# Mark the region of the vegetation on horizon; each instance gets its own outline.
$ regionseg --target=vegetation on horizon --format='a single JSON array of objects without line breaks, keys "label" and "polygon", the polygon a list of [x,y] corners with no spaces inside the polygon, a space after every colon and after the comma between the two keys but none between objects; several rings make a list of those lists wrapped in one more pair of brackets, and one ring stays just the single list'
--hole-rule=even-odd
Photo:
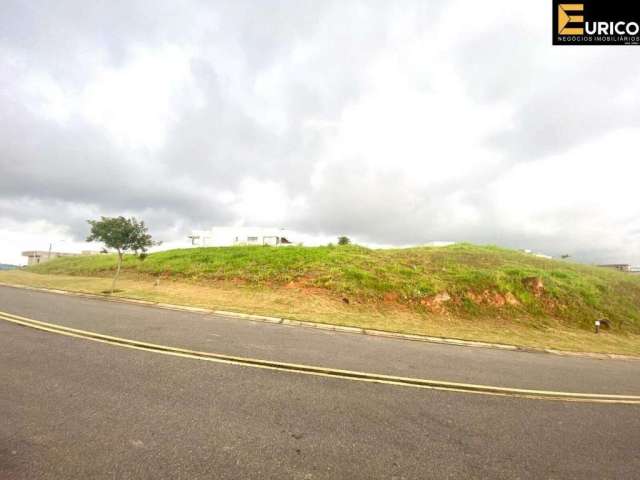
[{"label": "vegetation on horizon", "polygon": [[349,237],[345,236],[339,236],[338,239],[338,245],[342,246],[351,244],[351,241]]}]

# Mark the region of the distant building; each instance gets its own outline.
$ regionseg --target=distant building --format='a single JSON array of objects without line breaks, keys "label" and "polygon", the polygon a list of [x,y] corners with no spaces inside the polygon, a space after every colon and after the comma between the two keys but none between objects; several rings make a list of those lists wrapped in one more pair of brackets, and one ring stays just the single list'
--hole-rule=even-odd
[{"label": "distant building", "polygon": [[86,250],[79,253],[59,252],[44,250],[38,250],[34,251],[25,251],[21,253],[22,256],[27,257],[28,261],[28,265],[40,264],[59,257],[77,256],[84,255],[94,255],[100,253],[100,252]]},{"label": "distant building", "polygon": [[273,246],[292,245],[289,235],[285,229],[281,229],[254,227],[214,227],[209,230],[203,230],[193,231],[189,238],[192,246],[224,246],[247,245],[269,245]]},{"label": "distant building", "polygon": [[43,251],[38,250],[34,251],[25,251],[20,254],[28,258],[28,265],[31,265],[44,263],[55,258],[67,256],[75,256],[80,255],[75,253],[58,252],[50,251]]},{"label": "distant building", "polygon": [[422,244],[420,244],[420,246],[431,247],[443,247],[453,245],[457,243],[458,242],[448,241],[432,241]]},{"label": "distant building", "polygon": [[524,253],[529,254],[536,257],[547,259],[551,259],[553,258],[552,256],[541,253],[533,252],[532,250],[528,249],[522,249],[521,251]]},{"label": "distant building", "polygon": [[624,272],[628,272],[626,273],[632,272],[632,268],[631,265],[627,264],[601,264],[603,265],[598,265],[599,267],[613,269],[618,270]]}]

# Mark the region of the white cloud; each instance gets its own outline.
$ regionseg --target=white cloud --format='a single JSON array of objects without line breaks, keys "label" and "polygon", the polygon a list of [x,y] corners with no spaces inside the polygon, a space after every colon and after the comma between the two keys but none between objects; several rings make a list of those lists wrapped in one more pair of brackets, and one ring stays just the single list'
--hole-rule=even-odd
[{"label": "white cloud", "polygon": [[18,224],[5,221],[0,229],[0,263],[6,263],[16,265],[24,265],[28,260],[20,255],[22,251],[31,250],[53,251],[64,252],[74,252],[95,249],[96,245],[84,243],[73,239],[65,226],[53,224],[44,220],[40,220]]},{"label": "white cloud", "polygon": [[[107,129],[119,144],[135,147],[159,148],[163,145],[175,108],[174,102],[177,98],[183,102],[197,102],[198,92],[189,84],[191,77],[189,53],[174,46],[156,51],[138,50],[126,65],[116,68],[104,68],[95,74],[95,79],[88,84],[78,100],[79,109],[87,119],[96,125]],[[180,95],[185,89],[189,89],[192,95],[185,97]]]},{"label": "white cloud", "polygon": [[271,181],[260,181],[252,178],[248,178],[241,183],[238,193],[233,196],[231,207],[239,223],[247,225],[269,225],[279,227],[286,227],[285,222],[291,218],[295,218],[296,214],[305,207],[304,197],[289,197],[283,186],[277,182]]},{"label": "white cloud", "polygon": [[486,197],[491,200],[502,226],[522,236],[545,236],[568,248],[615,252],[621,257],[638,257],[640,253],[639,236],[630,232],[640,232],[640,205],[637,201],[640,175],[640,168],[629,154],[639,148],[640,129],[626,129],[611,133],[606,136],[573,148],[563,154],[552,156],[540,161],[521,164],[512,168],[488,187]]}]

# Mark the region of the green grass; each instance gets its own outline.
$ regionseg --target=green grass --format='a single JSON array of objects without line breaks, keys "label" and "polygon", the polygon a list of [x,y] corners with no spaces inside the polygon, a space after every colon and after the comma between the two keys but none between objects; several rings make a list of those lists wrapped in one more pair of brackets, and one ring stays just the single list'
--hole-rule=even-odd
[{"label": "green grass", "polygon": [[[531,328],[543,329],[556,324],[575,329],[591,330],[594,320],[604,317],[610,319],[614,332],[640,334],[640,277],[600,268],[565,261],[549,260],[498,247],[457,244],[446,247],[422,247],[402,249],[368,249],[360,246],[310,247],[229,247],[182,249],[150,254],[144,261],[130,255],[125,258],[123,267],[126,274],[177,280],[202,285],[233,284],[247,288],[277,289],[287,286],[305,290],[311,295],[323,293],[364,305],[372,305],[390,302],[424,315],[479,321],[489,318],[522,323]],[[30,273],[95,276],[111,276],[115,268],[115,258],[112,254],[80,257],[67,257],[29,268]],[[541,278],[545,291],[540,295],[535,294],[524,280],[532,277]],[[452,300],[438,304],[433,302],[434,295],[447,291]],[[517,300],[511,304],[503,301],[508,295]]]}]

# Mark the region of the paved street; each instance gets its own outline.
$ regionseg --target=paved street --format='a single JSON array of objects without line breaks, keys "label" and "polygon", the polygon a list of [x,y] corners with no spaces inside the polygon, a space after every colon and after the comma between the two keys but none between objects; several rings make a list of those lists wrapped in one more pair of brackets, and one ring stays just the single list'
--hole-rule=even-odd
[{"label": "paved street", "polygon": [[[417,389],[287,373],[161,355],[44,332],[0,321],[0,479],[65,478],[291,478],[295,479],[376,478],[637,478],[640,470],[640,407],[510,398]],[[412,342],[247,321],[0,287],[0,311],[48,322],[121,337],[191,349],[386,374],[513,387],[616,394],[640,394],[640,361],[600,360]]]}]

